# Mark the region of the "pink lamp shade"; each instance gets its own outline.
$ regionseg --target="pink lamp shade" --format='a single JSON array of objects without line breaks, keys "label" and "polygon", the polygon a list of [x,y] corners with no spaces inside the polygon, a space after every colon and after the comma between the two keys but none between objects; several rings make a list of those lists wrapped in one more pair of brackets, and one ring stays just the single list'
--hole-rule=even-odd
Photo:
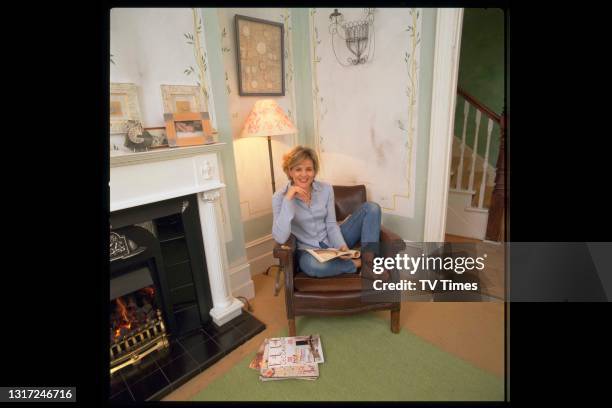
[{"label": "pink lamp shade", "polygon": [[246,120],[240,136],[245,137],[273,136],[297,133],[297,129],[274,99],[264,99],[256,102],[252,110]]}]

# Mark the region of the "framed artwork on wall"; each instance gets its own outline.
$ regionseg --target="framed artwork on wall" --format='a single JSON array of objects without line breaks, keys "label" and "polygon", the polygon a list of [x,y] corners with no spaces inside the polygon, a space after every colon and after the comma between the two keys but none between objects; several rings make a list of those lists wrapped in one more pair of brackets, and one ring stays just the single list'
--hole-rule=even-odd
[{"label": "framed artwork on wall", "polygon": [[236,53],[239,91],[240,96],[284,96],[285,92],[284,75],[284,29],[283,24],[235,14]]},{"label": "framed artwork on wall", "polygon": [[110,83],[110,134],[119,134],[126,133],[127,129],[126,125],[128,120],[140,120],[140,113],[137,94],[137,88],[135,84],[131,83]]},{"label": "framed artwork on wall", "polygon": [[165,113],[203,112],[208,110],[207,106],[204,106],[204,102],[199,86],[169,85],[161,85],[163,104]]},{"label": "framed artwork on wall", "polygon": [[213,133],[209,118],[208,112],[185,112],[181,113],[165,113],[164,118],[166,125],[166,133],[169,146],[173,147],[188,146],[214,143]]}]

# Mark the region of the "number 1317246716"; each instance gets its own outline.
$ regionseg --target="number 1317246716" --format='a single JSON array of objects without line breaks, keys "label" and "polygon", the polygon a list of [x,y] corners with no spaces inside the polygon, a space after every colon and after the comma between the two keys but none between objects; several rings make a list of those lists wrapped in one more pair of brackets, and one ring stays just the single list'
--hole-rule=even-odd
[{"label": "number 1317246716", "polygon": [[0,387],[0,402],[5,402],[13,400],[35,400],[58,401],[76,401],[76,391],[75,387]]}]

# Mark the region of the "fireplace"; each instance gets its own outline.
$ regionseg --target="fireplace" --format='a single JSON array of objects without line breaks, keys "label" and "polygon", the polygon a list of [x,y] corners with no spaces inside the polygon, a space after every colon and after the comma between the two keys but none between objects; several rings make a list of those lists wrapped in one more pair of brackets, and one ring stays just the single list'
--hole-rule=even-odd
[{"label": "fireplace", "polygon": [[195,194],[145,205],[114,213],[111,217],[110,247],[111,269],[110,292],[110,338],[111,374],[131,364],[137,364],[147,355],[168,346],[168,335],[180,336],[202,327],[210,321],[211,297],[205,265],[202,261],[205,257],[199,231],[193,226],[198,225],[198,218]]},{"label": "fireplace", "polygon": [[[158,400],[214,363],[266,327],[242,308],[243,304],[232,295],[232,284],[247,297],[253,297],[254,291],[247,264],[230,267],[225,249],[233,236],[222,180],[221,152],[226,144],[218,143],[213,145],[176,148],[112,157],[110,165],[110,214],[111,235],[117,251],[111,258],[110,337],[111,371],[109,396],[111,401],[133,401]],[[136,354],[142,357],[135,363],[123,364],[131,360]]]},{"label": "fireplace", "polygon": [[144,205],[116,212],[111,215],[112,232],[118,232],[126,236],[137,246],[146,250],[127,259],[119,259],[111,263],[111,276],[145,265],[157,290],[157,299],[170,333],[181,335],[199,328],[211,320],[212,298],[206,262],[206,256],[199,226],[199,218],[196,195],[189,195]]},{"label": "fireplace", "polygon": [[110,317],[109,321],[110,339],[110,371],[111,375],[124,368],[140,362],[145,356],[169,346],[168,339],[167,322],[172,322],[172,327],[175,327],[171,309],[171,300],[166,297],[169,292],[166,283],[160,246],[156,237],[144,227],[128,226],[110,232],[110,252],[111,268],[110,291]]}]

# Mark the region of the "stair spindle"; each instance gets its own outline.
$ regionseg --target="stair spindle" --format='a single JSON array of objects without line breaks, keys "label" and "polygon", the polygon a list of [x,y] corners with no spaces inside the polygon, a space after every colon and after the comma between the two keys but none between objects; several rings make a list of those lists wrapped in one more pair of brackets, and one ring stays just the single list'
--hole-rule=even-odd
[{"label": "stair spindle", "polygon": [[486,181],[488,165],[488,161],[491,135],[493,127],[493,121],[490,117],[488,120],[487,135],[487,139],[484,158],[483,163],[483,173],[479,195],[479,201],[478,208],[483,208],[484,201],[484,197],[486,185]]},{"label": "stair spindle", "polygon": [[474,187],[473,186],[474,184],[475,166],[477,154],[478,138],[479,134],[479,130],[481,119],[481,111],[477,109],[476,112],[476,126],[474,142],[472,154],[472,158],[471,169],[469,179],[469,191],[473,191]]},{"label": "stair spindle", "polygon": [[456,181],[456,189],[458,190],[462,189],[463,168],[465,147],[466,132],[468,115],[469,113],[469,102],[464,98],[464,116],[462,136],[462,140],[460,150],[460,159],[458,167],[458,175]]}]

